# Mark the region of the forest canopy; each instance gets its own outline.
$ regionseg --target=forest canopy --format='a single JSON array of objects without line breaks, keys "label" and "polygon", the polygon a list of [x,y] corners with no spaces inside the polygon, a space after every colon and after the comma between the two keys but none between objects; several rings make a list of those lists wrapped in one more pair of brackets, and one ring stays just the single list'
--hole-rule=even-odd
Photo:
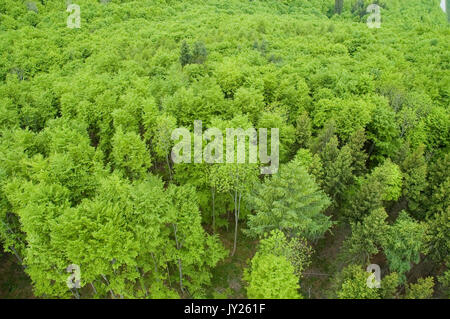
[{"label": "forest canopy", "polygon": [[[437,0],[249,0],[139,0],[102,0],[34,1],[0,0],[0,229],[1,261],[14,259],[29,288],[19,292],[18,282],[0,285],[0,297],[93,298],[323,298],[448,298],[450,290],[449,252],[450,242],[450,49],[449,19]],[[261,174],[262,163],[175,163],[171,157],[173,129],[182,128],[194,133],[194,121],[202,121],[202,130],[236,128],[279,129],[279,170],[273,175]],[[378,288],[368,286],[367,266],[375,264],[381,268]],[[380,9],[381,27],[368,27],[371,3]],[[0,267],[0,277],[7,278],[4,267]]]}]

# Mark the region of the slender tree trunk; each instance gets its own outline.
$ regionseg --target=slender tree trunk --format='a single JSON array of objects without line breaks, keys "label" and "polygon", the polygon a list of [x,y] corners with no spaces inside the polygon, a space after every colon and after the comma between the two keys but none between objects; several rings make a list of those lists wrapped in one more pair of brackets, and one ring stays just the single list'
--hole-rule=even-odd
[{"label": "slender tree trunk", "polygon": [[[101,274],[101,275],[107,284],[109,287],[110,285],[109,280],[107,278],[104,274]],[[112,299],[116,299],[116,297],[112,290],[110,288],[109,290],[111,294]]]},{"label": "slender tree trunk", "polygon": [[[15,256],[19,262],[21,266],[25,269],[26,269],[26,266],[23,265],[23,261],[19,254],[15,248],[14,246],[9,246],[9,249],[12,250]],[[7,223],[2,221],[2,222],[6,227],[9,232],[14,235],[15,234],[13,230],[11,229]],[[18,240],[21,242],[23,242],[20,239]]]},{"label": "slender tree trunk", "polygon": [[235,250],[236,252],[237,240],[238,227],[238,223],[240,216],[240,207],[242,195],[242,192],[239,192],[238,206],[237,211],[237,215],[235,227]]},{"label": "slender tree trunk", "polygon": [[235,223],[234,240],[233,249],[231,255],[233,257],[236,251],[237,237],[238,220],[238,216],[237,199],[237,190],[235,190],[234,199],[234,209]]},{"label": "slender tree trunk", "polygon": [[144,290],[145,294],[145,296],[148,296],[148,290],[146,286],[145,287],[144,276],[140,269],[136,266],[135,265],[136,270],[140,275],[140,276],[139,280],[141,285],[141,289]]},{"label": "slender tree trunk", "polygon": [[10,246],[9,249],[11,249],[14,253],[15,256],[18,260],[20,264],[24,269],[27,268],[23,265],[23,261],[22,259],[16,250],[13,246]]},{"label": "slender tree trunk", "polygon": [[[123,295],[119,293],[119,295],[120,299],[124,299]],[[116,273],[114,269],[113,268],[113,272],[116,277]]]},{"label": "slender tree trunk", "polygon": [[155,258],[153,253],[150,253],[154,262],[155,272],[156,273],[158,273],[158,269],[157,265],[156,258]]},{"label": "slender tree trunk", "polygon": [[182,277],[183,276],[182,273],[182,266],[180,258],[178,258],[178,262],[179,274],[179,279],[180,287],[181,291],[184,291]]},{"label": "slender tree trunk", "polygon": [[215,233],[215,188],[213,187],[211,188],[212,196],[212,223],[213,233]]},{"label": "slender tree trunk", "polygon": [[97,293],[97,291],[93,283],[90,283],[91,286],[93,290],[95,296]]},{"label": "slender tree trunk", "polygon": [[167,262],[166,261],[167,273],[168,273],[169,287],[171,287],[171,282],[170,275],[169,266]]},{"label": "slender tree trunk", "polygon": [[[178,261],[179,275],[179,279],[180,287],[181,291],[183,291],[182,270],[182,266],[180,258],[178,256]],[[177,227],[173,224],[174,231],[175,237],[176,242],[177,250],[180,250],[181,248],[178,241],[177,234]]]},{"label": "slender tree trunk", "polygon": [[169,161],[169,156],[167,153],[166,158],[166,160],[168,167],[169,172],[170,180],[172,180],[172,176],[171,167]]}]

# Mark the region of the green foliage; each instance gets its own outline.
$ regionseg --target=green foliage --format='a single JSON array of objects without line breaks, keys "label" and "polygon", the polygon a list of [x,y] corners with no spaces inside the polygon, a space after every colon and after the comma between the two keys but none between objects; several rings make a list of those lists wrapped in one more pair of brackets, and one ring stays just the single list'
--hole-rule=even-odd
[{"label": "green foliage", "polygon": [[394,272],[384,277],[381,282],[380,293],[383,299],[392,299],[396,298],[397,294],[397,289],[400,283],[399,277],[397,273]]},{"label": "green foliage", "polygon": [[422,145],[406,157],[402,164],[402,169],[404,173],[404,180],[403,195],[408,202],[408,210],[415,216],[419,216],[423,218],[423,209],[419,206],[425,202],[425,191],[427,187],[427,165],[424,156],[424,146]]},{"label": "green foliage", "polygon": [[278,230],[270,231],[270,234],[260,241],[260,244],[258,250],[261,254],[272,254],[278,256],[284,256],[291,263],[294,268],[294,272],[300,279],[303,271],[308,268],[311,262],[311,256],[313,252],[312,248],[308,244],[305,239],[298,237],[293,237],[288,240],[282,231]]},{"label": "green foliage", "polygon": [[359,179],[358,184],[349,191],[346,196],[348,203],[343,212],[346,217],[354,221],[361,221],[364,216],[377,209],[383,207],[383,201],[396,200],[400,197],[402,190],[402,174],[399,167],[388,158],[382,165],[378,166],[369,174]]},{"label": "green foliage", "polygon": [[[176,292],[166,287],[161,286],[161,281],[167,280],[167,267],[174,269],[181,265],[180,275],[182,284],[181,292],[185,286],[193,296],[202,296],[203,286],[209,283],[211,276],[210,271],[225,255],[225,251],[216,237],[207,235],[200,224],[201,219],[194,190],[188,187],[172,187],[165,192],[162,183],[158,178],[153,177],[132,185],[118,175],[102,179],[94,197],[74,207],[70,207],[67,193],[61,186],[29,183],[9,184],[7,188],[8,199],[16,207],[27,236],[26,240],[32,245],[26,248],[25,257],[26,270],[33,281],[36,295],[68,296],[69,291],[66,285],[67,274],[64,270],[71,263],[79,265],[82,272],[81,286],[94,285],[99,293],[128,297],[149,296],[146,287],[152,286],[157,287],[155,292],[151,292],[152,297],[174,297]],[[142,289],[135,290],[139,278]]]},{"label": "green foliage", "polygon": [[450,154],[445,154],[447,155],[437,158],[430,166],[428,180],[428,184],[429,186],[426,192],[427,198],[426,202],[427,210],[427,216],[431,217],[438,214],[445,214],[445,213],[450,205]]},{"label": "green foliage", "polygon": [[448,267],[449,263],[447,261],[447,268],[445,272],[440,276],[439,275],[438,279],[447,298],[450,298],[450,270],[449,272]]},{"label": "green foliage", "polygon": [[305,111],[299,115],[296,120],[296,141],[299,146],[299,147],[304,148],[308,147],[310,143],[311,139],[312,129],[311,119],[309,118],[308,113]]},{"label": "green foliage", "polygon": [[337,292],[337,297],[340,299],[380,299],[380,296],[378,292],[377,288],[371,288],[367,285],[368,277],[371,275],[360,267],[355,265],[351,265],[344,269],[341,275],[343,279],[338,291]]},{"label": "green foliage", "polygon": [[367,133],[368,139],[372,141],[374,145],[374,153],[372,156],[376,162],[381,162],[385,158],[393,155],[398,146],[398,142],[399,130],[397,122],[395,120],[395,113],[384,98],[376,98],[375,101],[376,107],[375,107],[372,119],[367,128]]},{"label": "green foliage", "polygon": [[300,235],[309,240],[315,240],[321,237],[333,224],[329,217],[322,213],[329,206],[330,201],[326,195],[320,190],[312,177],[307,173],[306,169],[297,162],[293,161],[280,167],[279,174],[273,176],[269,178],[255,188],[254,193],[250,196],[249,201],[256,214],[249,216],[248,225],[249,228],[248,233],[253,236],[261,236],[274,229],[280,229],[289,236],[296,235]]},{"label": "green foliage", "polygon": [[[265,128],[279,128],[279,157],[281,163],[287,162],[290,157],[295,140],[295,129],[292,125],[288,124],[285,116],[280,112],[266,112],[262,113],[258,122],[258,127]],[[270,141],[271,139],[271,135],[269,130],[267,140]]]},{"label": "green foliage", "polygon": [[405,298],[408,299],[429,299],[432,297],[433,293],[434,281],[433,277],[429,277],[425,278],[419,278],[415,284],[412,283],[407,286]]},{"label": "green foliage", "polygon": [[402,188],[402,175],[399,167],[395,164],[388,158],[382,165],[375,168],[370,177],[380,182],[383,186],[383,194],[382,199],[388,201],[396,200],[400,197]]},{"label": "green foliage", "polygon": [[301,148],[303,149],[299,149],[294,159],[300,165],[306,168],[308,172],[311,176],[315,178],[316,182],[322,181],[323,177],[323,168],[322,163],[320,157],[316,154],[313,155],[310,150]]},{"label": "green foliage", "polygon": [[415,221],[404,211],[402,211],[394,224],[390,228],[387,234],[385,243],[383,245],[384,252],[388,261],[390,270],[399,274],[401,279],[404,280],[405,273],[409,271],[412,263],[418,263],[420,259],[420,254],[424,249],[425,234],[426,230],[426,225]]},{"label": "green foliage", "polygon": [[138,135],[132,132],[124,133],[120,127],[112,138],[112,158],[115,168],[123,172],[125,176],[131,179],[140,179],[144,177],[151,165],[151,161],[150,154],[147,149],[145,144]]},{"label": "green foliage", "polygon": [[201,64],[205,63],[208,53],[204,43],[202,42],[196,42],[194,46],[192,59],[194,63]]},{"label": "green foliage", "polygon": [[353,164],[352,152],[350,148],[346,146],[339,150],[338,147],[338,140],[334,135],[325,146],[321,153],[321,157],[324,169],[324,174],[322,184],[325,191],[329,196],[333,198],[335,202],[341,202],[348,188],[353,182],[354,178],[351,165]]},{"label": "green foliage", "polygon": [[426,240],[426,244],[429,256],[437,262],[441,262],[445,260],[449,256],[450,250],[450,206],[447,206],[447,209],[443,212],[439,212],[435,215],[429,219],[428,224]]},{"label": "green foliage", "polygon": [[244,279],[248,283],[247,292],[247,297],[251,299],[298,299],[302,298],[298,291],[299,287],[297,278],[294,273],[294,268],[284,256],[278,256],[271,254],[260,254],[258,251],[255,256],[252,258],[249,269],[246,269]]},{"label": "green foliage", "polygon": [[365,217],[362,222],[352,223],[351,227],[352,229],[352,235],[344,242],[343,247],[344,253],[346,256],[346,260],[353,259],[362,263],[369,261],[370,257],[377,254],[380,250],[381,246],[385,242],[389,227],[386,221],[388,216],[383,208],[380,208],[375,210],[369,215]]},{"label": "green foliage", "polygon": [[204,43],[200,41],[195,42],[194,47],[194,48],[191,53],[191,50],[189,44],[185,41],[183,41],[181,46],[180,53],[180,62],[183,69],[186,65],[195,63],[196,64],[204,64],[207,58],[208,54],[207,50]]},{"label": "green foliage", "polygon": [[181,48],[180,57],[180,62],[182,67],[183,67],[190,63],[192,59],[189,46],[186,42],[187,41],[183,41]]},{"label": "green foliage", "polygon": [[364,270],[358,265],[351,264],[338,273],[334,280],[334,286],[336,290],[336,294],[339,299],[386,299],[395,298],[397,294],[397,289],[399,285],[399,281],[397,273],[392,273],[381,279],[380,286],[379,288],[372,288],[368,285],[370,273]]}]

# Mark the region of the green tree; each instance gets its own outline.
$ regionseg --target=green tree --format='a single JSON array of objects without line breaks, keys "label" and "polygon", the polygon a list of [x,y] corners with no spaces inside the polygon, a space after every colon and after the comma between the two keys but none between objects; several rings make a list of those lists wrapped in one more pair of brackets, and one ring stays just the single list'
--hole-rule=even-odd
[{"label": "green tree", "polygon": [[448,268],[450,264],[450,259],[449,261],[447,257],[446,268],[445,272],[442,275],[438,277],[439,283],[441,284],[444,294],[448,297],[450,297],[450,272],[449,268]]},{"label": "green tree", "polygon": [[393,201],[398,200],[401,194],[402,186],[402,175],[399,166],[394,163],[388,158],[382,165],[375,168],[370,176],[374,179],[380,181],[383,186],[383,200],[388,201]]},{"label": "green tree", "polygon": [[366,142],[365,130],[358,130],[350,136],[348,143],[345,145],[349,147],[352,158],[352,162],[353,174],[356,176],[360,176],[366,172],[366,162],[368,156],[364,149],[364,146]]},{"label": "green tree", "polygon": [[171,171],[171,167],[169,159],[169,156],[173,142],[172,143],[171,136],[172,132],[176,127],[176,119],[172,116],[164,114],[157,117],[155,126],[153,127],[152,134],[153,138],[152,143],[157,158],[165,160],[169,171],[170,176],[172,175]]},{"label": "green tree", "polygon": [[347,146],[345,146],[339,150],[338,147],[338,141],[335,135],[325,146],[323,150],[320,154],[323,165],[324,176],[322,184],[325,191],[334,201],[336,206],[339,206],[343,199],[344,195],[351,184],[353,183],[354,179],[351,166],[353,162],[352,153],[351,149]]},{"label": "green tree", "polygon": [[395,298],[397,294],[396,292],[399,284],[398,276],[395,272],[390,274],[381,279],[380,286],[379,288],[372,288],[368,285],[370,273],[364,270],[360,265],[351,264],[339,272],[334,279],[333,285],[335,290],[336,296],[340,299],[380,299]]},{"label": "green tree", "polygon": [[298,162],[294,161],[280,167],[279,173],[270,178],[266,178],[264,182],[256,187],[254,193],[250,196],[249,201],[256,214],[249,216],[248,223],[249,228],[248,233],[253,236],[261,236],[265,233],[275,229],[280,229],[289,236],[300,235],[309,240],[315,240],[321,237],[333,224],[329,217],[322,213],[330,205],[330,200],[319,188],[312,177],[307,172]]},{"label": "green tree", "polygon": [[[281,163],[287,162],[291,156],[293,147],[295,142],[295,129],[292,125],[287,122],[287,117],[280,112],[263,112],[260,116],[258,123],[258,127],[263,128],[279,128],[279,158]],[[268,141],[272,140],[271,139],[271,131],[268,130]]]},{"label": "green tree", "polygon": [[190,295],[200,297],[205,295],[202,286],[209,283],[212,276],[210,271],[219,261],[225,257],[226,253],[217,236],[208,236],[201,225],[201,216],[198,207],[198,200],[195,190],[192,186],[183,186],[179,187],[171,185],[168,190],[173,206],[169,213],[174,215],[170,225],[172,229],[171,234],[172,240],[172,244],[168,250],[169,259],[176,263],[178,268],[180,289],[184,291],[186,287]]},{"label": "green tree", "polygon": [[120,127],[119,127],[112,140],[113,149],[111,154],[115,169],[122,170],[126,177],[133,179],[141,179],[147,172],[151,165],[151,158],[144,141],[136,134],[132,132],[124,133]]},{"label": "green tree", "polygon": [[400,283],[398,274],[394,272],[384,277],[381,282],[380,293],[383,299],[395,299],[397,296],[397,289]]},{"label": "green tree", "polygon": [[316,183],[321,184],[323,181],[323,166],[320,158],[318,154],[312,154],[310,150],[302,148],[298,150],[294,158],[294,161],[298,162],[301,166],[305,167],[310,175],[315,178]]},{"label": "green tree", "polygon": [[296,141],[297,145],[301,148],[305,148],[309,147],[312,135],[312,124],[307,112],[305,111],[304,111],[297,117],[296,122]]},{"label": "green tree", "polygon": [[441,262],[445,260],[450,254],[450,231],[449,233],[450,225],[450,206],[447,206],[447,209],[443,212],[438,212],[428,220],[427,224],[428,224],[426,240],[426,244],[429,256],[436,262]]},{"label": "green tree", "polygon": [[186,66],[187,64],[191,63],[192,59],[192,57],[189,46],[186,41],[183,41],[181,46],[180,57],[180,62],[182,67]]},{"label": "green tree", "polygon": [[270,254],[260,254],[258,251],[251,261],[249,268],[244,271],[244,280],[248,283],[247,292],[247,297],[250,299],[301,299],[302,297],[298,292],[299,287],[297,278],[294,273],[294,268],[284,256],[278,256]]},{"label": "green tree", "polygon": [[424,156],[424,146],[422,145],[406,157],[402,164],[402,168],[404,179],[403,195],[408,203],[408,209],[414,216],[424,218],[424,213],[420,206],[425,200],[425,191],[427,187],[427,165]]},{"label": "green tree", "polygon": [[406,291],[405,298],[408,299],[431,299],[431,298],[433,294],[434,281],[433,277],[427,277],[425,278],[419,278],[415,284],[411,283],[406,287]]},{"label": "green tree", "polygon": [[238,231],[238,222],[241,215],[241,205],[243,197],[249,193],[253,185],[255,184],[258,172],[256,164],[246,164],[228,163],[226,164],[219,164],[212,167],[211,175],[214,181],[214,186],[218,191],[218,192],[230,194],[233,202],[234,212],[234,236],[233,249],[230,256],[234,256],[236,250]]},{"label": "green tree", "polygon": [[343,278],[342,282],[339,286],[337,293],[337,297],[340,299],[381,299],[377,288],[370,288],[367,284],[368,279],[370,275],[369,273],[363,270],[360,266],[354,265],[350,265],[343,270],[341,275]]},{"label": "green tree", "polygon": [[426,191],[427,201],[426,199],[427,216],[431,218],[435,215],[441,213],[445,213],[450,205],[450,157],[450,153],[435,159],[430,165],[428,180],[429,187]]},{"label": "green tree", "polygon": [[383,98],[380,101],[375,103],[378,105],[374,109],[371,122],[367,126],[366,130],[368,139],[373,143],[369,151],[369,156],[376,162],[382,162],[386,158],[392,156],[399,146],[398,139],[400,135],[400,131],[398,123],[394,120],[396,115],[394,111]]},{"label": "green tree", "polygon": [[204,43],[199,41],[195,43],[194,48],[192,54],[192,61],[198,64],[202,64],[206,61],[208,53]]},{"label": "green tree", "polygon": [[381,165],[376,167],[373,171],[362,178],[359,178],[356,186],[350,189],[346,196],[348,204],[343,211],[344,216],[354,221],[361,221],[364,216],[377,209],[383,207],[383,201],[397,200],[401,194],[402,188],[402,175],[399,167],[390,160],[388,159]]},{"label": "green tree", "polygon": [[258,251],[262,254],[272,254],[276,256],[284,256],[291,263],[294,268],[294,273],[301,279],[303,271],[311,265],[311,258],[313,251],[304,238],[298,237],[286,238],[285,234],[279,230],[273,230],[262,239],[259,244]]},{"label": "green tree", "polygon": [[402,211],[396,221],[390,228],[388,234],[387,232],[386,240],[383,244],[383,249],[389,264],[390,270],[399,274],[401,279],[405,280],[405,273],[409,271],[412,263],[418,263],[420,259],[420,254],[424,249],[426,226],[425,224],[414,221],[405,211]]},{"label": "green tree", "polygon": [[[243,200],[250,192],[257,180],[258,174],[258,164],[252,163],[248,160],[249,156],[246,156],[243,161],[245,163],[238,163],[238,155],[239,141],[242,137],[244,147],[250,151],[250,140],[245,137],[245,131],[240,131],[236,133],[236,140],[233,136],[233,141],[228,141],[225,137],[223,142],[225,145],[230,144],[234,149],[234,157],[232,163],[223,163],[223,157],[221,163],[213,164],[210,171],[211,177],[211,185],[217,192],[230,195],[233,203],[234,217],[234,241],[231,256],[234,256],[236,251],[238,231],[238,223],[241,216],[241,204],[243,204]],[[230,121],[223,121],[221,120],[213,121],[212,125],[224,132],[228,128],[242,128],[243,130],[252,128],[247,116],[243,116],[237,115]]]},{"label": "green tree", "polygon": [[389,226],[386,221],[388,216],[383,208],[379,208],[370,213],[370,215],[364,217],[362,222],[351,223],[352,232],[350,237],[343,243],[343,251],[346,257],[345,260],[351,260],[362,263],[365,262],[369,262],[371,256],[376,255],[381,249],[382,245],[389,230]]}]

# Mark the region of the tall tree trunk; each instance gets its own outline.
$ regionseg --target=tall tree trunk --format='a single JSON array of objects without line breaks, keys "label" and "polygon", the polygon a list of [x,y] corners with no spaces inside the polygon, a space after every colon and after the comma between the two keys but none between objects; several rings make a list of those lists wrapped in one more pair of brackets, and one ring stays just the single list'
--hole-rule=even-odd
[{"label": "tall tree trunk", "polygon": [[169,156],[167,153],[166,158],[166,160],[168,167],[169,172],[170,180],[172,180],[172,176],[171,167],[169,161]]},{"label": "tall tree trunk", "polygon": [[179,279],[180,287],[181,291],[184,291],[183,286],[182,275],[183,277],[182,272],[182,266],[180,258],[178,258],[178,262],[179,274]]},{"label": "tall tree trunk", "polygon": [[[110,285],[109,280],[107,278],[104,274],[101,274],[101,275],[107,284],[109,287]],[[112,290],[113,289],[109,289],[109,290],[111,294],[112,299],[116,299],[116,297]]]},{"label": "tall tree trunk", "polygon": [[238,220],[238,216],[237,199],[237,190],[235,190],[234,199],[234,208],[235,222],[235,226],[234,239],[233,250],[231,254],[233,257],[236,251],[237,237]]},{"label": "tall tree trunk", "polygon": [[[120,299],[124,299],[123,295],[119,293],[119,295]],[[116,273],[114,269],[113,270],[114,276],[116,276]]]},{"label": "tall tree trunk", "polygon": [[154,255],[152,252],[150,253],[154,262],[155,272],[156,273],[158,273],[158,267],[156,259],[154,256]]},{"label": "tall tree trunk", "polygon": [[94,285],[94,283],[90,283],[91,286],[93,290],[95,296],[97,293],[97,291]]},{"label": "tall tree trunk", "polygon": [[140,276],[139,280],[141,287],[142,291],[143,289],[145,293],[145,296],[148,296],[148,290],[146,286],[145,285],[143,272],[142,274],[141,270],[136,266],[135,265],[136,270],[139,274]]},{"label": "tall tree trunk", "polygon": [[[25,269],[27,268],[27,267],[23,265],[23,260],[17,251],[14,246],[9,246],[8,248],[12,251],[22,267]],[[5,224],[5,226],[10,233],[14,235],[15,234],[14,231],[10,228],[8,224],[2,221],[1,221],[4,226]],[[23,242],[20,239],[18,240],[21,242]]]},{"label": "tall tree trunk", "polygon": [[211,188],[212,196],[212,223],[213,233],[215,233],[215,187],[213,187]]},{"label": "tall tree trunk", "polygon": [[169,265],[166,261],[167,272],[168,274],[169,286],[171,289],[171,283],[170,274]]},{"label": "tall tree trunk", "polygon": [[[183,278],[182,270],[182,266],[180,258],[178,256],[178,263],[179,275],[179,279],[180,287],[181,291],[185,291],[183,289],[183,285],[182,276]],[[177,250],[180,250],[181,248],[181,246],[178,241],[177,234],[177,229],[176,225],[172,224],[173,226],[175,237],[176,242]]]},{"label": "tall tree trunk", "polygon": [[13,246],[10,246],[9,249],[11,249],[14,253],[15,256],[18,260],[20,264],[24,269],[27,268],[23,265],[23,261],[22,259],[16,250]]}]

